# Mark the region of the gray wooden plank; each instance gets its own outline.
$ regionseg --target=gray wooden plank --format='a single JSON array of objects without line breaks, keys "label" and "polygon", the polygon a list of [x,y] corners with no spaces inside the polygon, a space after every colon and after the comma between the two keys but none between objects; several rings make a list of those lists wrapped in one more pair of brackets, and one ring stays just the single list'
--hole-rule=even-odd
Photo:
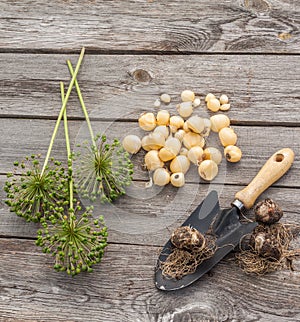
[{"label": "gray wooden plank", "polygon": [[[284,147],[289,147],[293,149],[296,155],[295,161],[292,168],[284,178],[280,181],[280,185],[291,187],[299,187],[299,182],[297,176],[300,166],[299,160],[297,156],[300,155],[300,148],[298,142],[300,131],[299,127],[281,127],[233,126],[238,136],[238,144],[244,153],[241,162],[233,164],[227,162],[223,160],[219,167],[219,173],[214,182],[232,184],[247,184],[250,179],[254,177],[258,170],[269,157],[278,150]],[[0,127],[5,135],[0,136],[1,167],[0,172],[1,174],[13,171],[13,162],[17,160],[21,161],[25,156],[39,153],[45,157],[55,122],[54,120],[5,119],[0,119]],[[96,132],[105,133],[110,140],[116,137],[121,140],[129,133],[137,134],[141,137],[146,133],[138,127],[137,122],[121,122],[115,121],[109,122],[95,121],[92,124]],[[70,121],[70,129],[71,141],[75,150],[78,143],[82,143],[88,136],[86,122]],[[131,159],[135,165],[134,172],[134,178],[138,180],[149,180],[149,173],[143,169],[143,157],[146,152],[142,151]],[[60,160],[65,160],[65,143],[62,124],[53,148],[53,156]],[[190,182],[199,182],[200,178],[194,165],[190,170],[185,179]],[[208,138],[207,145],[216,147],[223,151],[216,133],[212,133]]]},{"label": "gray wooden plank", "polygon": [[[204,97],[209,91],[218,95],[225,93],[229,96],[232,108],[227,114],[236,122],[246,124],[299,124],[300,120],[299,106],[300,72],[299,56],[257,55],[222,55],[178,56],[170,55],[164,56],[143,55],[139,56],[125,55],[91,55],[87,54],[78,77],[86,104],[92,117],[104,119],[137,119],[140,114],[145,111],[154,111],[153,103],[161,93],[166,92],[172,96],[172,103],[168,106],[161,106],[174,113],[176,105],[179,101],[180,92],[187,88],[194,90],[202,99],[200,110],[209,115],[204,103]],[[64,80],[67,84],[70,78],[65,62],[70,57],[75,64],[77,56],[72,55],[0,54],[0,93],[1,97],[0,108],[0,116],[29,117],[54,117],[58,114],[61,104],[59,93],[59,81]],[[75,117],[83,117],[75,90],[71,96],[69,105],[69,115]]]},{"label": "gray wooden plank", "polygon": [[[116,243],[123,243],[147,245],[155,245],[162,246],[169,238],[170,232],[182,224],[189,215],[206,196],[209,191],[214,190],[218,191],[220,202],[222,208],[230,207],[230,203],[233,201],[235,193],[244,187],[238,185],[206,184],[194,184],[186,183],[184,187],[179,189],[169,186],[162,189],[154,188],[145,188],[144,183],[134,181],[133,187],[129,188],[126,195],[121,197],[111,204],[102,205],[97,202],[94,203],[94,215],[103,214],[109,230],[109,241]],[[5,204],[6,195],[3,190],[3,186],[6,179],[5,176],[0,176],[0,236],[30,238],[36,238],[36,232],[39,226],[33,223],[28,223],[11,212]],[[284,211],[284,221],[295,224],[299,224],[300,220],[300,215],[299,211],[300,203],[300,189],[290,188],[272,187],[267,190],[258,200],[268,197],[272,198],[279,203]],[[90,204],[86,200],[80,199],[86,205]],[[246,216],[252,217],[252,210]]]},{"label": "gray wooden plank", "polygon": [[[120,1],[53,1],[47,4],[39,0],[4,1],[0,5],[0,50],[8,54],[0,54],[0,129],[0,174],[8,172],[14,159],[36,152],[45,153],[55,121],[30,119],[35,118],[54,119],[60,108],[59,80],[68,81],[69,77],[65,64],[66,57],[76,61],[76,55],[26,54],[40,51],[61,53],[77,51],[83,44],[89,48],[79,78],[92,118],[103,119],[108,122],[92,122],[97,130],[106,130],[110,137],[116,136],[120,138],[132,131],[141,134],[133,121],[145,110],[153,110],[152,103],[161,92],[169,92],[175,102],[166,108],[172,112],[180,91],[190,87],[203,97],[209,91],[219,94],[225,92],[231,97],[232,109],[228,114],[233,120],[245,156],[238,165],[221,164],[220,174],[214,184],[200,183],[195,171],[190,173],[184,188],[144,189],[148,174],[141,169],[142,155],[133,158],[135,165],[135,180],[126,195],[110,206],[95,206],[95,213],[104,213],[109,230],[109,246],[102,264],[97,266],[93,274],[72,278],[53,272],[51,258],[41,253],[34,244],[37,225],[27,223],[8,211],[3,190],[5,175],[0,176],[0,321],[187,321],[213,320],[254,321],[300,321],[299,274],[300,262],[296,262],[296,272],[282,272],[259,278],[245,276],[235,265],[229,256],[200,281],[188,289],[168,294],[157,291],[153,283],[153,270],[159,250],[175,227],[179,226],[212,188],[218,190],[222,207],[229,205],[235,193],[250,180],[267,157],[280,147],[291,146],[296,152],[295,164],[289,173],[261,197],[272,197],[284,208],[284,222],[299,223],[299,145],[299,56],[290,54],[299,54],[299,7],[295,1],[259,0],[228,1],[221,3],[208,1],[194,2]],[[72,144],[78,143],[85,134],[84,122],[70,121]],[[102,55],[115,52],[122,53],[163,53],[180,52],[209,53],[213,55]],[[54,149],[54,155],[63,159],[65,145],[61,128]],[[82,117],[77,99],[74,92],[69,103],[70,117]],[[218,55],[217,53],[270,53],[273,55]],[[218,144],[213,136],[209,144]],[[9,54],[17,51],[24,54]]]},{"label": "gray wooden plank", "polygon": [[[52,270],[50,257],[41,253],[30,241],[13,239],[0,239],[0,274],[1,290],[0,313],[2,321],[89,321],[120,321],[124,322],[141,321],[205,321],[209,320],[222,321],[278,321],[291,322],[300,320],[299,293],[299,262],[296,263],[297,271],[293,272],[283,271],[260,277],[247,276],[239,270],[230,256],[217,265],[210,273],[188,288],[169,293],[160,292],[154,287],[153,274],[158,252],[158,247],[123,245],[109,245],[102,263],[96,266],[92,274],[85,274],[72,278]],[[279,293],[283,300],[278,300]]]},{"label": "gray wooden plank", "polygon": [[74,50],[84,45],[95,50],[133,50],[143,52],[147,51],[200,52],[279,52],[284,53],[299,52],[299,31],[300,10],[297,1],[265,0],[243,0],[239,1],[229,0],[223,3],[206,0],[199,2],[189,0],[184,2],[177,0],[170,2],[136,0],[132,1],[94,1],[90,2],[74,1],[70,2],[52,1],[46,3],[40,0],[12,1],[7,0],[0,3],[1,49],[25,50],[29,49],[60,50]]}]

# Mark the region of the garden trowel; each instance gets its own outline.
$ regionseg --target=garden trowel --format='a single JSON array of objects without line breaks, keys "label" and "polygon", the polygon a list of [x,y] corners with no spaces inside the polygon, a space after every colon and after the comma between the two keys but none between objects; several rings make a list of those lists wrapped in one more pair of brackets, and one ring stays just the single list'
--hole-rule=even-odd
[{"label": "garden trowel", "polygon": [[232,203],[232,208],[221,210],[219,204],[218,196],[216,191],[211,191],[198,207],[194,211],[183,224],[182,226],[190,226],[196,229],[204,235],[210,228],[210,233],[215,234],[217,250],[211,258],[205,260],[199,265],[194,273],[185,276],[180,279],[170,278],[163,275],[160,267],[160,263],[164,262],[174,247],[170,240],[165,245],[158,259],[155,275],[155,286],[161,290],[168,291],[175,290],[186,287],[197,280],[202,276],[209,271],[225,256],[238,245],[243,236],[250,233],[258,223],[254,222],[243,224],[239,221],[240,214],[244,210],[252,207],[259,195],[286,173],[293,163],[294,157],[294,152],[288,148],[284,148],[273,154],[256,176],[246,188],[236,193],[235,199]]}]

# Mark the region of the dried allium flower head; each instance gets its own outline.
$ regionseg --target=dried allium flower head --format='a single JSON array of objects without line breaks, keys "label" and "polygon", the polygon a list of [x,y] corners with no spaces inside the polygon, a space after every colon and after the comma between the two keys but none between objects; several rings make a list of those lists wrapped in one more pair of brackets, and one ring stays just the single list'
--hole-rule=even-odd
[{"label": "dried allium flower head", "polygon": [[83,271],[92,272],[92,265],[100,262],[104,253],[104,250],[107,245],[107,230],[102,215],[98,219],[94,219],[92,213],[92,207],[88,207],[84,212],[77,203],[75,210],[69,209],[68,216],[61,212],[58,219],[52,216],[50,222],[43,220],[42,223],[43,228],[38,231],[38,236],[36,244],[42,248],[43,252],[52,254],[55,258],[54,268],[58,271],[64,271],[73,276]]},{"label": "dried allium flower head", "polygon": [[[44,171],[42,172],[40,165],[40,155],[33,155],[30,157],[26,157],[22,163],[16,162],[14,164],[16,168],[14,172],[7,175],[9,180],[5,183],[4,189],[7,194],[7,198],[6,202],[10,208],[10,210],[14,212],[19,216],[23,217],[28,221],[38,222],[43,217],[48,218],[51,214],[53,215],[59,208],[65,204],[68,193],[67,180],[67,176],[64,169],[61,165],[61,163],[52,159],[50,161],[50,165],[46,166]],[[17,174],[19,169],[21,169],[21,174]]]},{"label": "dried allium flower head", "polygon": [[99,196],[101,202],[110,202],[119,196],[125,194],[125,187],[131,183],[133,170],[133,165],[130,160],[129,155],[123,148],[116,138],[112,144],[106,143],[106,135],[96,137],[92,146],[84,145],[85,153],[74,160],[74,182],[78,192],[82,195],[83,198],[88,198],[93,201]]}]

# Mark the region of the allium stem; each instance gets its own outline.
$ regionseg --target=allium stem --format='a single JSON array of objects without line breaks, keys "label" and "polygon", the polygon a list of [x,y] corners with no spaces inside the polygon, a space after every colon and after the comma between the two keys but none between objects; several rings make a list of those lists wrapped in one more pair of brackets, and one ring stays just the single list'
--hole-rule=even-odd
[{"label": "allium stem", "polygon": [[[81,91],[78,83],[76,79],[75,80],[75,85],[80,103],[85,117],[90,134],[93,146],[96,148],[95,136],[94,135],[92,128],[87,110],[85,105]],[[70,61],[71,60],[67,60],[68,67],[71,75],[73,78],[75,73],[74,73],[72,65]]]},{"label": "allium stem", "polygon": [[[72,159],[70,143],[68,127],[67,112],[65,107],[63,114],[64,124],[65,137],[66,143],[66,147],[68,159],[69,177],[69,203],[70,209],[74,209],[73,206],[73,198],[74,194],[73,189],[73,184],[72,165]],[[61,82],[60,83],[61,97],[63,103],[65,98],[64,93],[64,84],[65,83]]]},{"label": "allium stem", "polygon": [[[66,143],[66,147],[68,159],[71,157],[71,151],[69,139],[68,123],[66,109],[65,109],[63,114],[64,126],[65,135]],[[63,103],[65,95],[64,94],[64,83],[62,82],[60,82],[61,98]]]},{"label": "allium stem", "polygon": [[52,149],[54,142],[58,129],[60,123],[70,95],[73,86],[80,68],[80,66],[82,62],[84,56],[85,48],[83,47],[80,54],[75,70],[69,85],[67,92],[63,101],[61,109],[55,125],[55,126],[50,143],[48,149],[46,157],[44,163],[41,173],[41,177],[43,175],[48,163]]}]

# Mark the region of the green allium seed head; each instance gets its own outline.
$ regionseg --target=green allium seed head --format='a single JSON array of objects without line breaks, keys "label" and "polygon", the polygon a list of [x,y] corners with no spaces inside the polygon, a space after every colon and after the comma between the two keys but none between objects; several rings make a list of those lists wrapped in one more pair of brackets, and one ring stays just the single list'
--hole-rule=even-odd
[{"label": "green allium seed head", "polygon": [[12,174],[9,176],[5,186],[5,191],[7,195],[7,203],[10,207],[10,210],[15,212],[19,216],[23,217],[27,221],[31,221],[36,222],[40,221],[43,216],[49,216],[56,205],[67,199],[67,193],[60,191],[59,187],[62,185],[66,186],[67,176],[61,171],[59,177],[55,177],[61,169],[55,165],[56,161],[52,161],[50,167],[48,167],[42,175],[38,155],[33,155],[22,162],[15,162],[14,165],[20,170],[21,175]]},{"label": "green allium seed head", "polygon": [[116,138],[112,144],[107,143],[107,139],[105,135],[97,135],[96,148],[94,145],[90,146],[85,144],[80,157],[74,160],[74,182],[78,192],[80,193],[83,198],[88,198],[93,201],[99,198],[101,202],[110,202],[119,196],[124,194],[126,186],[130,185],[132,178],[132,170],[133,166],[128,153],[126,153],[120,143]]},{"label": "green allium seed head", "polygon": [[[54,268],[59,271],[64,271],[73,276],[83,271],[90,271],[92,270],[91,266],[101,261],[104,252],[103,251],[107,244],[107,230],[103,220],[101,218],[101,225],[95,225],[93,216],[91,210],[80,211],[77,206],[74,213],[70,213],[67,215],[61,215],[54,225],[46,221],[46,227],[43,229],[38,231],[37,245],[51,253],[55,259]],[[93,251],[98,249],[102,251]]]}]

